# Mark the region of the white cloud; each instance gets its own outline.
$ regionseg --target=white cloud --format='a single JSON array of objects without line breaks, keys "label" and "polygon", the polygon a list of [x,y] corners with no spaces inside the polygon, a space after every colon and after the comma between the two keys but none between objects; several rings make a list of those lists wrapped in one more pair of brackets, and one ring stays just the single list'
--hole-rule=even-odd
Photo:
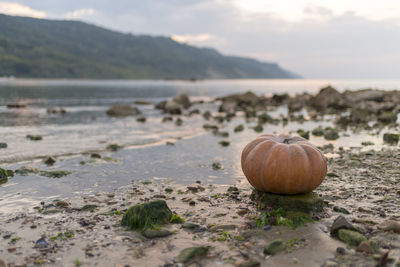
[{"label": "white cloud", "polygon": [[222,38],[209,33],[203,33],[199,34],[189,34],[181,35],[175,34],[171,35],[171,39],[178,42],[183,43],[187,43],[197,45],[202,45],[206,44],[209,45],[213,44],[217,44],[221,45],[225,43],[226,41]]},{"label": "white cloud", "polygon": [[92,8],[84,8],[82,9],[74,10],[74,11],[66,13],[64,16],[64,18],[69,19],[75,19],[85,17],[89,15],[89,16],[94,14],[95,12],[96,11]]},{"label": "white cloud", "polygon": [[16,2],[0,2],[0,13],[17,16],[24,16],[38,18],[42,18],[46,17],[46,13],[42,11],[36,10],[29,7]]}]

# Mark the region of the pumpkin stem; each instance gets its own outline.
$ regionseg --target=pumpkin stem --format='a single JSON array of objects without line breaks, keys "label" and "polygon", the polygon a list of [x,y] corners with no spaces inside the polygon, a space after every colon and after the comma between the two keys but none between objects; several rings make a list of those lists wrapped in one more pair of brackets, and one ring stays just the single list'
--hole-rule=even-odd
[{"label": "pumpkin stem", "polygon": [[284,145],[285,144],[289,144],[290,139],[288,138],[287,138],[283,140]]}]

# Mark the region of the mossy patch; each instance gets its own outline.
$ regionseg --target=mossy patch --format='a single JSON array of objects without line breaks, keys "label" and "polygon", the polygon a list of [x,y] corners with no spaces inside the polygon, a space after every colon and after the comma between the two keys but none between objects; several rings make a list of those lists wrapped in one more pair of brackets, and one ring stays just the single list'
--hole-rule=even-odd
[{"label": "mossy patch", "polygon": [[39,141],[43,139],[42,136],[38,135],[32,135],[28,134],[27,136],[26,134],[26,138],[33,141]]},{"label": "mossy patch", "polygon": [[400,136],[400,134],[390,133],[385,133],[383,136],[383,138],[384,142],[391,145],[395,145],[399,142]]},{"label": "mossy patch", "polygon": [[259,132],[258,133],[263,131],[263,126],[260,124],[257,125],[253,128],[255,132]]},{"label": "mossy patch", "polygon": [[230,144],[230,142],[225,140],[221,140],[223,141],[218,142],[218,144],[224,147],[231,145]]},{"label": "mossy patch", "polygon": [[179,224],[185,223],[184,222],[185,220],[177,214],[172,214],[170,221],[170,223]]},{"label": "mossy patch", "polygon": [[237,133],[235,132],[240,132],[244,130],[244,126],[241,124],[239,125],[234,128],[234,132]]},{"label": "mossy patch", "polygon": [[51,178],[60,178],[68,175],[72,173],[68,171],[59,170],[55,170],[57,171],[39,171],[39,175]]},{"label": "mossy patch", "polygon": [[308,223],[313,221],[313,220],[310,214],[305,213],[298,211],[286,211],[282,208],[278,208],[278,209],[266,212],[262,212],[256,220],[257,226],[262,227],[268,225],[283,225],[295,229]]},{"label": "mossy patch", "polygon": [[306,139],[309,139],[310,137],[310,132],[308,131],[302,130],[304,129],[300,129],[296,131],[298,132],[296,133],[300,134],[298,135]]},{"label": "mossy patch", "polygon": [[323,130],[322,126],[318,126],[318,127],[313,129],[312,131],[312,135],[317,136],[323,136],[324,134],[324,128]]},{"label": "mossy patch", "polygon": [[147,229],[157,229],[161,225],[169,223],[172,217],[172,213],[167,204],[164,200],[155,200],[153,201],[136,205],[130,207],[123,216],[121,223],[122,226],[125,226],[132,230],[138,230],[143,232]]},{"label": "mossy patch", "polygon": [[187,263],[194,259],[194,258],[203,256],[207,255],[208,251],[209,251],[209,247],[203,246],[200,246],[196,247],[192,247],[183,249],[179,254],[177,258],[177,261],[183,263]]},{"label": "mossy patch", "polygon": [[107,146],[107,150],[115,152],[116,151],[117,151],[123,147],[117,144],[111,144]]},{"label": "mossy patch", "polygon": [[73,237],[74,236],[74,232],[72,230],[68,230],[68,231],[58,233],[57,235],[53,236],[50,237],[50,240],[66,240]]},{"label": "mossy patch", "polygon": [[354,247],[359,245],[362,241],[367,241],[367,239],[360,233],[352,230],[344,229],[340,229],[338,232],[338,239],[344,242],[350,246]]},{"label": "mossy patch", "polygon": [[281,251],[285,250],[286,247],[283,241],[279,239],[273,241],[266,246],[265,246],[264,250],[264,254],[269,255],[273,255]]}]

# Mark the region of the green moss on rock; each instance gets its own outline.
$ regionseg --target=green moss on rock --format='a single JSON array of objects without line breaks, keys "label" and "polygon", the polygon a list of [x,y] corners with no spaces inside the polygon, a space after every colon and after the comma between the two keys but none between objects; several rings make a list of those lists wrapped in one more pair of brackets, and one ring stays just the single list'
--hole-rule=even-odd
[{"label": "green moss on rock", "polygon": [[152,229],[156,228],[160,225],[166,224],[170,222],[172,215],[171,211],[164,200],[155,200],[150,202],[149,202],[132,206],[127,210],[122,219],[121,225],[125,226],[132,230],[138,230],[143,232],[148,229]]},{"label": "green moss on rock", "polygon": [[352,230],[344,229],[340,229],[338,232],[338,239],[342,241],[350,246],[355,247],[359,245],[362,242],[368,240],[360,233]]},{"label": "green moss on rock", "polygon": [[199,246],[197,247],[192,247],[183,249],[179,254],[177,258],[177,261],[183,263],[187,263],[194,259],[194,258],[207,255],[208,251],[209,251],[209,247],[203,246]]},{"label": "green moss on rock", "polygon": [[277,253],[286,249],[286,247],[282,240],[278,239],[273,241],[266,246],[265,247],[263,252],[267,255],[273,255]]},{"label": "green moss on rock", "polygon": [[384,142],[391,145],[395,145],[399,142],[400,136],[400,134],[390,133],[385,133],[383,136],[383,138]]}]

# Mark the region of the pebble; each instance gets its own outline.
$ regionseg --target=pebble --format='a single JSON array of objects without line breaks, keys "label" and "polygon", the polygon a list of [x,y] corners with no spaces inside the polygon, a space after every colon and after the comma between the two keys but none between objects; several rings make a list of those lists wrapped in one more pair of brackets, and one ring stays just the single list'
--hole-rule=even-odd
[{"label": "pebble", "polygon": [[347,252],[345,248],[341,247],[337,247],[336,252],[338,254],[343,255],[347,254]]},{"label": "pebble", "polygon": [[41,238],[36,241],[36,242],[34,247],[37,248],[45,248],[49,246],[49,244],[45,239],[44,237]]},{"label": "pebble", "polygon": [[400,223],[394,220],[388,220],[382,223],[383,224],[378,225],[378,228],[385,231],[392,231],[396,233],[400,233]]},{"label": "pebble", "polygon": [[16,251],[16,247],[14,246],[12,247],[10,247],[6,250],[9,250],[7,251],[11,253]]},{"label": "pebble", "polygon": [[190,202],[189,200],[189,205],[192,206],[196,205],[196,201],[192,200]]},{"label": "pebble", "polygon": [[143,234],[145,237],[150,238],[154,238],[165,237],[173,234],[172,232],[166,229],[157,230],[153,229],[149,229],[145,231],[144,230]]},{"label": "pebble", "polygon": [[356,251],[359,252],[370,254],[376,253],[375,252],[374,248],[370,245],[368,241],[362,241],[357,248]]}]

